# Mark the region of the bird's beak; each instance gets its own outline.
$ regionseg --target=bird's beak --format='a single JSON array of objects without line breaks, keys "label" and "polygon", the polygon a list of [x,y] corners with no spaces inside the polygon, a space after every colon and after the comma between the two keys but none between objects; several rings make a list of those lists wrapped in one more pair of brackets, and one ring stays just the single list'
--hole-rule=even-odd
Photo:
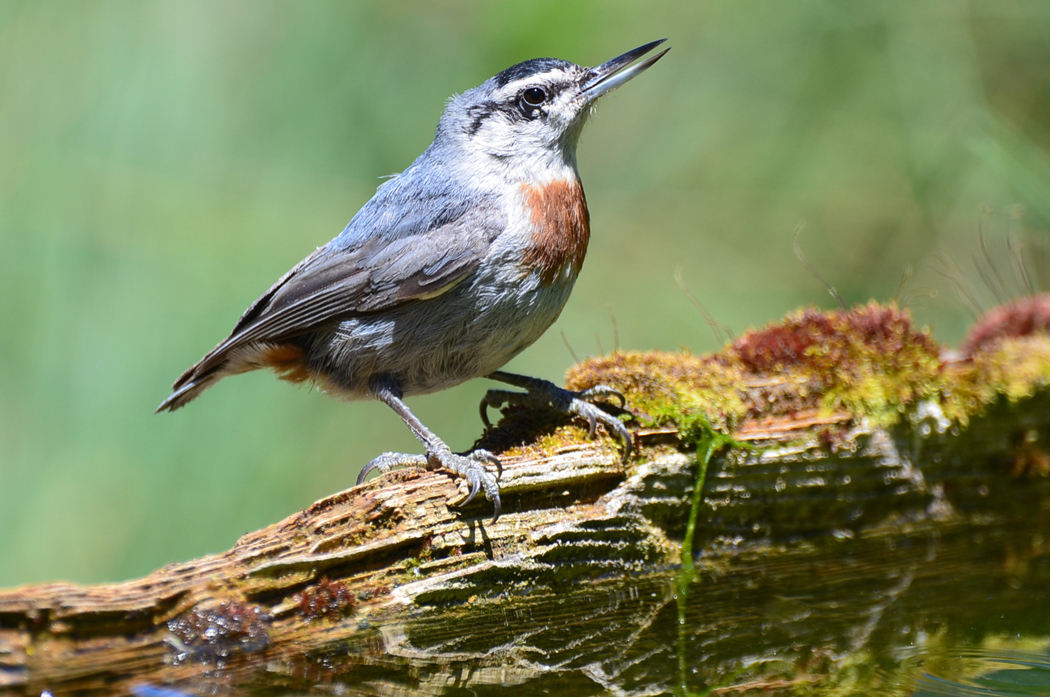
[{"label": "bird's beak", "polygon": [[618,87],[645,71],[670,50],[668,48],[642,62],[627,68],[630,64],[667,40],[661,39],[646,44],[623,54],[591,69],[585,77],[582,87],[582,95],[588,102],[592,102],[602,95]]}]

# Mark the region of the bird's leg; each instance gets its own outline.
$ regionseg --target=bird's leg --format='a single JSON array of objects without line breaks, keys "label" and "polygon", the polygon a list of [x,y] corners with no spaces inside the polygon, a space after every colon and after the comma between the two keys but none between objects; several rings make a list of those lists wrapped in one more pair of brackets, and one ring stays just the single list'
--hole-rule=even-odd
[{"label": "bird's leg", "polygon": [[[486,450],[478,449],[467,455],[456,454],[412,413],[402,399],[402,391],[397,381],[390,376],[377,376],[370,381],[370,390],[375,397],[389,406],[399,415],[415,436],[424,446],[427,455],[416,455],[388,452],[382,454],[367,464],[358,476],[357,484],[363,483],[368,474],[375,470],[385,473],[393,469],[403,467],[418,467],[432,470],[443,468],[465,478],[472,489],[461,505],[467,505],[482,488],[487,498],[493,503],[494,509],[493,523],[497,520],[501,512],[498,480],[502,472],[500,460]],[[495,478],[486,468],[485,463],[496,465],[497,470]]]},{"label": "bird's leg", "polygon": [[593,437],[599,422],[623,443],[625,457],[631,452],[633,447],[631,433],[620,420],[595,404],[594,400],[616,399],[622,408],[627,403],[623,395],[611,387],[600,385],[581,391],[572,391],[562,388],[547,380],[497,371],[486,376],[490,379],[506,383],[527,390],[523,393],[506,390],[494,389],[487,392],[480,405],[481,417],[487,427],[491,425],[487,413],[489,407],[497,409],[508,404],[525,404],[538,407],[550,405],[561,412],[582,417],[588,421],[589,435]]}]

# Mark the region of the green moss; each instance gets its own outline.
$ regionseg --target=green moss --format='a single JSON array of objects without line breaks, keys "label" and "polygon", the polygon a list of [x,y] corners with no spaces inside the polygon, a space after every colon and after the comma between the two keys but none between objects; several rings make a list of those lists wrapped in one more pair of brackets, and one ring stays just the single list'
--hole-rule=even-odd
[{"label": "green moss", "polygon": [[674,426],[685,432],[700,434],[709,423],[722,431],[731,429],[748,411],[745,393],[741,390],[743,375],[739,366],[721,356],[697,357],[684,352],[676,353],[653,352],[643,353],[616,352],[610,356],[592,359],[576,366],[567,375],[568,388],[580,390],[602,384],[618,389],[625,397],[629,408],[642,425],[648,427]]},{"label": "green moss", "polygon": [[[1050,384],[1050,336],[1024,323],[1028,334],[987,337],[963,358],[948,358],[926,330],[916,328],[907,312],[892,305],[869,304],[851,309],[826,312],[806,308],[761,329],[749,331],[719,352],[698,357],[687,352],[619,352],[588,360],[571,369],[565,379],[570,390],[583,390],[602,384],[623,393],[632,425],[644,429],[674,428],[681,447],[698,444],[708,432],[730,434],[781,419],[789,423],[806,411],[845,417],[836,421],[839,432],[816,426],[813,433],[797,432],[800,438],[816,436],[831,445],[852,418],[886,428],[900,422],[920,400],[937,403],[949,419],[963,425],[1002,396],[1017,401]],[[504,419],[477,444],[504,455],[543,456],[587,441],[586,429],[551,411],[514,407],[504,410]]]},{"label": "green moss", "polygon": [[1050,384],[1050,337],[1043,333],[998,337],[965,359],[948,360],[927,331],[915,328],[908,313],[893,306],[872,303],[852,309],[826,312],[806,308],[762,329],[749,331],[720,352],[702,357],[683,352],[616,353],[587,361],[571,369],[566,379],[570,389],[585,389],[602,383],[622,392],[637,423],[646,428],[675,427],[685,441],[696,442],[709,425],[717,431],[730,434],[743,423],[779,416],[787,418],[809,408],[828,414],[841,413],[881,426],[897,424],[918,401],[930,400],[939,404],[947,417],[963,425],[1001,396],[1017,401]]},{"label": "green moss", "polygon": [[946,417],[965,426],[971,417],[979,415],[988,406],[1002,396],[1014,402],[1032,396],[1037,390],[1050,384],[1050,337],[1042,333],[1000,341],[990,348],[976,352],[969,359],[947,364],[944,370],[946,388],[940,402]]},{"label": "green moss", "polygon": [[827,413],[840,410],[865,417],[878,425],[890,425],[898,421],[905,406],[918,400],[933,397],[941,391],[940,351],[928,333],[914,328],[909,315],[893,306],[882,306],[874,303],[848,310],[825,312],[807,309],[787,317],[783,322],[745,334],[728,349],[752,374],[781,374],[815,390],[814,399]]}]

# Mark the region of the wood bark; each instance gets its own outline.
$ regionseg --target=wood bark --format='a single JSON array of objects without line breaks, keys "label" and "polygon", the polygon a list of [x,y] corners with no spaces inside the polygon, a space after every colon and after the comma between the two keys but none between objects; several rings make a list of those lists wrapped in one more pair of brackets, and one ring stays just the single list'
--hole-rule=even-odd
[{"label": "wood bark", "polygon": [[[757,573],[756,560],[788,559],[814,540],[845,540],[868,546],[929,539],[929,535],[966,535],[978,528],[999,531],[1026,519],[1042,527],[1049,495],[1042,444],[1050,437],[1050,401],[1044,393],[1018,403],[1003,400],[963,430],[920,408],[904,423],[886,430],[844,413],[798,411],[784,417],[754,417],[739,425],[733,437],[756,448],[724,447],[712,460],[703,484],[702,506],[694,512],[690,500],[699,469],[694,447],[674,428],[640,430],[635,433],[639,454],[625,463],[615,442],[602,438],[570,444],[545,454],[504,458],[502,518],[492,524],[489,504],[481,499],[462,509],[454,506],[467,490],[443,471],[394,473],[326,498],[274,525],[246,535],[225,553],[164,567],[139,580],[88,587],[59,583],[0,591],[0,686],[24,694],[52,691],[122,692],[142,684],[189,684],[220,669],[231,689],[248,685],[277,661],[298,678],[320,669],[311,661],[338,648],[358,671],[398,658],[400,667],[470,663],[473,684],[526,682],[554,665],[591,685],[620,689],[618,673],[599,660],[584,664],[584,648],[611,631],[635,641],[676,596],[665,570],[678,572],[689,516],[698,516],[693,553],[706,573]],[[850,571],[860,577],[886,566],[886,578],[873,593],[880,598],[921,577],[940,584],[943,576],[923,567],[920,553],[899,561],[873,555],[871,566]],[[392,692],[442,692],[421,680]],[[845,642],[864,617],[850,617],[836,646]],[[1046,547],[1036,544],[1028,559],[1045,557]],[[586,620],[560,616],[585,607]],[[575,634],[597,626],[589,640]],[[559,625],[567,635],[546,636]],[[841,565],[828,557],[821,569]]]}]

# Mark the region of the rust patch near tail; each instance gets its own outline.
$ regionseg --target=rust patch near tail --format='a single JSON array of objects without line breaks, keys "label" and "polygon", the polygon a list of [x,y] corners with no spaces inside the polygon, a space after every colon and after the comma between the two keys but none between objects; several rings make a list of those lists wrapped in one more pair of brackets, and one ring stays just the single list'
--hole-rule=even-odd
[{"label": "rust patch near tail", "polygon": [[579,180],[556,180],[541,186],[522,185],[526,206],[530,213],[533,229],[530,246],[526,249],[523,259],[524,265],[539,269],[542,283],[549,285],[568,264],[577,274],[582,267],[589,239],[589,214],[583,189]]},{"label": "rust patch near tail", "polygon": [[295,383],[301,383],[309,380],[313,377],[305,363],[303,350],[297,346],[285,344],[271,344],[260,347],[256,360],[261,367],[271,368],[277,374],[280,379]]}]

